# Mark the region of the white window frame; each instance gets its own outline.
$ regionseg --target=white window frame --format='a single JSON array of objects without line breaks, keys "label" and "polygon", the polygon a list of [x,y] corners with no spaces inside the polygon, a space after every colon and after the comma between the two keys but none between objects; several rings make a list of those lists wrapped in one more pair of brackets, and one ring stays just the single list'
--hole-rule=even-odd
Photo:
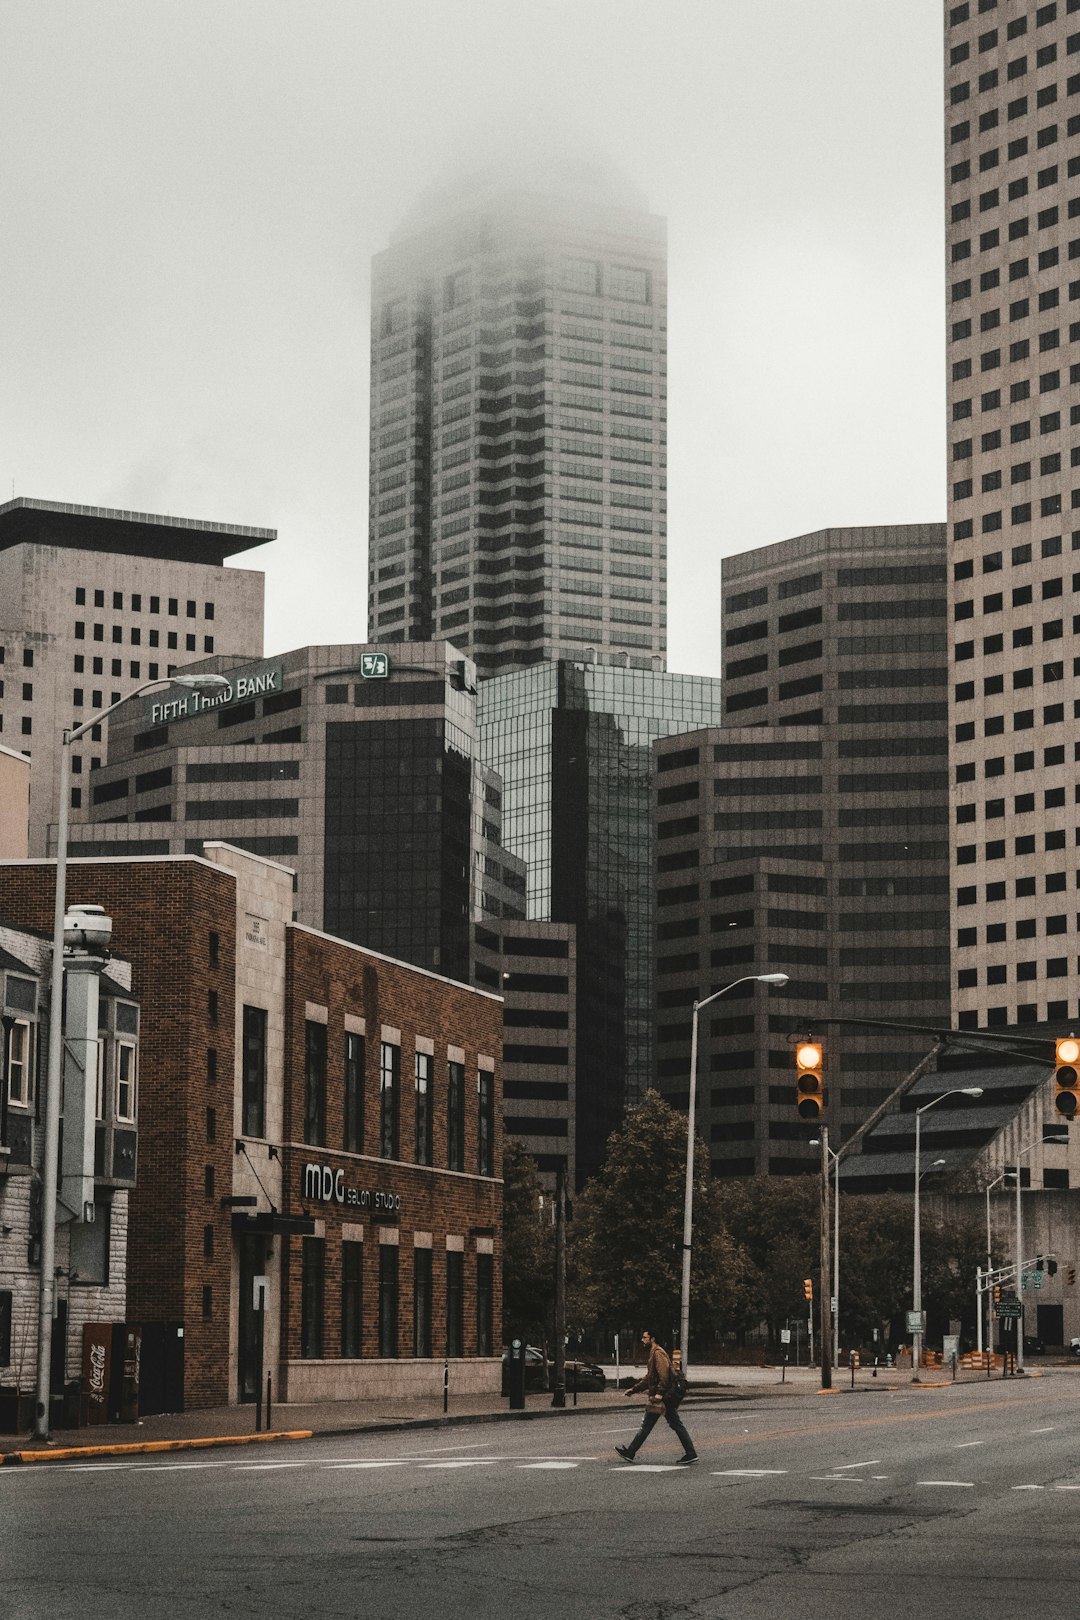
[{"label": "white window frame", "polygon": [[[32,1020],[17,1018],[11,1027],[7,1056],[8,1101],[15,1106],[30,1107],[33,1101],[32,1091],[33,1083],[33,1033],[35,1026]],[[16,1092],[16,1072],[20,1077],[20,1091]]]},{"label": "white window frame", "polygon": [[[134,1040],[118,1039],[115,1044],[115,1104],[117,1121],[134,1124],[136,1118],[137,1098],[137,1045]],[[127,1093],[127,1106],[125,1107],[125,1093]]]}]

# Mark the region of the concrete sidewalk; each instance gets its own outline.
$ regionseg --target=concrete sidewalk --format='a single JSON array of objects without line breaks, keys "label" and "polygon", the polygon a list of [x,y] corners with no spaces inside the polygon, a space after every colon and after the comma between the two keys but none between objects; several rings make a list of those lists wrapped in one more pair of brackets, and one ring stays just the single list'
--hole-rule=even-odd
[{"label": "concrete sidewalk", "polygon": [[[0,1435],[0,1463],[26,1459],[36,1452],[60,1459],[64,1453],[111,1455],[117,1450],[155,1450],[252,1443],[271,1438],[378,1432],[548,1418],[565,1420],[626,1405],[623,1393],[615,1387],[613,1367],[606,1392],[578,1395],[576,1407],[569,1391],[565,1410],[552,1408],[550,1393],[529,1393],[524,1411],[511,1411],[507,1398],[496,1395],[450,1396],[446,1414],[441,1397],[391,1401],[368,1400],[273,1405],[271,1434],[256,1435],[254,1405],[213,1408],[150,1416],[133,1423],[54,1431],[51,1443],[44,1444],[21,1435]],[[702,1365],[691,1368],[688,1409],[715,1403],[803,1396],[821,1392],[819,1369],[811,1367],[789,1368]],[[912,1386],[910,1369],[858,1368],[853,1385],[850,1370],[842,1367],[833,1371],[833,1393],[838,1396],[910,1389],[939,1390],[954,1381],[927,1368],[919,1385]],[[643,1377],[644,1367],[621,1368],[623,1382]],[[986,1382],[982,1374],[960,1373],[956,1383]]]}]

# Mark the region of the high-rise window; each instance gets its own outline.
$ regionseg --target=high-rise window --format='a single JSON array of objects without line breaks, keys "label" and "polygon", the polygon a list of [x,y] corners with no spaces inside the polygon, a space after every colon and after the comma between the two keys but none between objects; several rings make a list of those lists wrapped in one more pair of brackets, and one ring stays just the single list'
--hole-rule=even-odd
[{"label": "high-rise window", "polygon": [[464,1354],[463,1345],[464,1257],[460,1250],[447,1250],[446,1255],[446,1355],[458,1358]]},{"label": "high-rise window", "polygon": [[305,1024],[304,1126],[304,1140],[307,1144],[321,1147],[325,1145],[326,1089],[327,1063],[327,1029],[323,1023],[308,1020]]},{"label": "high-rise window", "polygon": [[365,1059],[365,1040],[363,1035],[348,1031],[345,1036],[344,1061],[344,1123],[343,1146],[346,1151],[363,1152],[364,1121],[363,1098]]},{"label": "high-rise window", "polygon": [[245,1135],[261,1137],[265,1134],[266,1057],[267,1037],[267,1013],[264,1009],[245,1005],[243,1012],[242,1130]]},{"label": "high-rise window", "polygon": [[379,1353],[381,1358],[396,1358],[398,1353],[399,1252],[397,1245],[384,1243],[379,1247]]},{"label": "high-rise window", "polygon": [[357,1359],[362,1355],[362,1277],[363,1243],[345,1240],[342,1245],[341,1324],[341,1354],[343,1358]]},{"label": "high-rise window", "polygon": [[414,1252],[414,1356],[422,1359],[432,1355],[432,1323],[431,1318],[432,1296],[432,1252],[430,1248],[416,1248]]},{"label": "high-rise window", "polygon": [[447,1108],[448,1169],[458,1171],[464,1171],[465,1107],[465,1080],[464,1065],[451,1060],[448,1064]]},{"label": "high-rise window", "polygon": [[385,1159],[397,1159],[399,1155],[400,1075],[400,1046],[384,1041],[381,1045],[380,1078],[380,1155]]},{"label": "high-rise window", "polygon": [[305,1237],[302,1241],[301,1268],[301,1337],[300,1354],[303,1359],[323,1359],[324,1273],[325,1247],[324,1240],[316,1237]]},{"label": "high-rise window", "polygon": [[432,1162],[432,1058],[429,1054],[418,1051],[415,1055],[415,1164],[429,1166]]}]

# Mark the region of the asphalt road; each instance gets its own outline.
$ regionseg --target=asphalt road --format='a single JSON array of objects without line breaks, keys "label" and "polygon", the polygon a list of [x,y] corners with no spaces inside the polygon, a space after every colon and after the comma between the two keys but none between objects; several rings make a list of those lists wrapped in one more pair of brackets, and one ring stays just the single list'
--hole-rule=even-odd
[{"label": "asphalt road", "polygon": [[572,1419],[357,1437],[0,1470],[0,1614],[7,1620],[45,1620],[69,1612],[89,1620],[222,1616],[469,1620],[707,1620],[835,1620],[917,1614],[979,1620],[994,1612],[1073,1614],[1080,1577],[1080,1376],[1064,1373],[1033,1380],[851,1396],[802,1396],[690,1408],[685,1414],[702,1458],[693,1468],[677,1467],[675,1439],[661,1423],[632,1468],[612,1451],[631,1434],[640,1408],[620,1398]]}]

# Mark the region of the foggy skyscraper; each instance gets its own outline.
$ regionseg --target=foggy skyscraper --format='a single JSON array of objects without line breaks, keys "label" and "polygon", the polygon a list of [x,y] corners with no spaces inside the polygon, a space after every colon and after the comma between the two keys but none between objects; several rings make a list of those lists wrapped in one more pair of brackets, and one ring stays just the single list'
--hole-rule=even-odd
[{"label": "foggy skyscraper", "polygon": [[446,637],[469,651],[484,676],[559,657],[584,659],[663,669],[666,649],[666,228],[622,182],[598,184],[592,176],[556,186],[481,180],[423,202],[373,265],[372,304],[369,638],[377,642]]}]

